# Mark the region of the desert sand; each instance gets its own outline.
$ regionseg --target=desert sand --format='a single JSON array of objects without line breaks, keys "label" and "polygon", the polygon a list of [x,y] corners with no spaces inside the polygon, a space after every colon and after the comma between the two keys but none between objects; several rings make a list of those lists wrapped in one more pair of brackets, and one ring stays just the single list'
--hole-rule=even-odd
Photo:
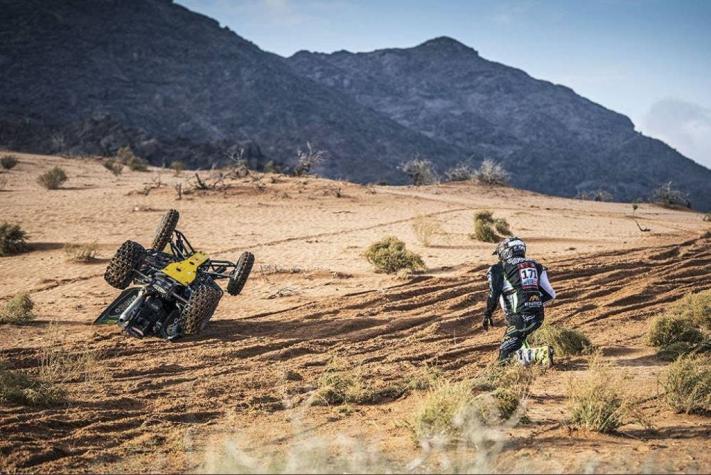
[{"label": "desert sand", "polygon": [[[8,183],[0,195],[0,220],[20,224],[29,234],[32,251],[0,259],[0,302],[23,290],[31,294],[38,318],[28,326],[0,326],[0,359],[12,368],[32,371],[40,365],[43,348],[60,346],[69,354],[90,351],[97,357],[90,375],[62,383],[70,396],[68,404],[47,409],[0,403],[0,471],[155,472],[275,469],[269,464],[299,458],[325,446],[331,460],[347,459],[351,470],[454,470],[463,459],[483,471],[710,471],[708,440],[711,433],[707,417],[672,413],[659,396],[658,376],[665,366],[643,339],[650,319],[687,292],[711,288],[710,225],[697,213],[641,204],[634,214],[630,203],[603,203],[557,198],[525,191],[457,183],[420,187],[364,186],[315,178],[259,174],[226,181],[227,189],[191,193],[176,200],[175,183],[187,190],[193,173],[152,168],[147,172],[126,171],[116,178],[96,160],[18,154],[19,166],[0,175]],[[431,455],[417,446],[403,423],[422,396],[421,390],[371,404],[308,407],[305,403],[332,357],[356,366],[369,381],[386,384],[427,365],[439,368],[448,379],[470,377],[495,358],[502,329],[502,314],[496,314],[494,331],[483,332],[480,323],[486,296],[485,269],[494,262],[493,245],[470,240],[473,213],[484,208],[508,220],[514,233],[527,241],[530,255],[546,265],[558,296],[545,318],[583,331],[644,401],[641,409],[653,420],[654,429],[628,423],[615,435],[598,435],[566,426],[566,386],[590,365],[587,357],[567,358],[534,380],[527,403],[529,423],[502,428],[479,448]],[[103,272],[115,249],[127,238],[148,244],[163,213],[173,207],[181,212],[180,228],[196,247],[218,258],[235,259],[245,249],[257,255],[253,273],[240,297],[225,296],[204,334],[172,343],[153,338],[135,339],[122,334],[117,326],[96,326],[91,323],[118,292],[103,281]],[[386,235],[395,235],[423,257],[428,271],[405,279],[375,272],[361,254],[370,243]],[[438,218],[445,232],[429,248],[419,244],[411,225],[419,214]],[[65,243],[98,242],[98,258],[90,263],[66,262]],[[54,165],[63,167],[70,178],[61,190],[47,191],[35,182],[37,175]],[[205,179],[217,172],[200,171]]]}]

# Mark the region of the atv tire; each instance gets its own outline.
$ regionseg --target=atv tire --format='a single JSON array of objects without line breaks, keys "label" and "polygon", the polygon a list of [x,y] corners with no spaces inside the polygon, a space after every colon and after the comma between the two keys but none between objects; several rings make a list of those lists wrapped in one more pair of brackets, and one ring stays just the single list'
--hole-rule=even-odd
[{"label": "atv tire", "polygon": [[227,286],[227,292],[233,296],[240,294],[251,272],[255,259],[254,255],[249,252],[243,252],[237,262],[235,269],[229,279]]},{"label": "atv tire", "polygon": [[108,284],[118,289],[125,289],[133,280],[135,271],[142,265],[146,255],[146,249],[140,244],[133,241],[125,241],[116,252],[110,261],[105,272],[104,277]]},{"label": "atv tire", "polygon": [[172,209],[165,214],[156,230],[155,236],[150,249],[157,251],[163,251],[171,239],[177,225],[179,218],[179,211]]},{"label": "atv tire", "polygon": [[180,321],[183,334],[187,336],[199,334],[207,324],[214,313],[222,296],[222,291],[217,285],[204,284],[200,284],[192,293],[180,316]]}]

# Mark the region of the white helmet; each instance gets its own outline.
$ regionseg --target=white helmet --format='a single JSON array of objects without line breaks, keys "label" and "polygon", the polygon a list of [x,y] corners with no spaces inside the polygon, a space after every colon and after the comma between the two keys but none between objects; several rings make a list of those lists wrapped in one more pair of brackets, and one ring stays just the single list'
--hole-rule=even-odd
[{"label": "white helmet", "polygon": [[524,258],[526,253],[526,245],[524,241],[518,237],[512,236],[501,241],[498,245],[493,255],[498,255],[501,261],[506,261],[516,257]]}]

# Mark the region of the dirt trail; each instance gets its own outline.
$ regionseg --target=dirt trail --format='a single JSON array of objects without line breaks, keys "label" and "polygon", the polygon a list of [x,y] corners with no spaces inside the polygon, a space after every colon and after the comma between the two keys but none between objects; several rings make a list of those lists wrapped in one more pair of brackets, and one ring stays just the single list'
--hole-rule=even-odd
[{"label": "dirt trail", "polygon": [[[199,469],[213,437],[225,433],[239,433],[249,450],[284,450],[301,432],[332,437],[343,434],[375,443],[395,459],[412,460],[418,451],[401,422],[416,403],[419,394],[385,397],[376,404],[351,407],[348,414],[331,407],[312,407],[302,414],[295,432],[293,406],[308,398],[328,362],[335,356],[361,369],[368,381],[383,386],[402,380],[425,364],[441,368],[447,378],[469,377],[495,357],[502,328],[485,333],[479,326],[485,295],[484,271],[491,260],[491,245],[469,241],[472,210],[488,208],[507,218],[516,232],[529,241],[533,255],[547,265],[559,296],[546,318],[583,330],[617,368],[629,372],[630,386],[646,398],[644,410],[655,417],[656,433],[633,425],[622,428],[627,436],[598,436],[565,430],[565,387],[570,377],[588,368],[586,358],[567,360],[535,381],[529,404],[531,424],[509,429],[499,462],[530,460],[519,469],[578,470],[592,459],[605,461],[596,467],[632,471],[654,467],[677,471],[708,471],[711,466],[706,446],[711,430],[703,417],[673,415],[657,398],[656,377],[665,366],[642,341],[650,318],[685,293],[711,288],[711,242],[699,215],[643,205],[635,217],[654,231],[641,234],[631,220],[628,204],[580,202],[517,191],[450,185],[417,189],[386,187],[369,188],[323,180],[254,177],[239,181],[223,193],[190,196],[175,202],[170,186],[182,178],[161,174],[167,185],[146,195],[134,193],[155,175],[128,172],[116,179],[94,162],[22,155],[20,165],[9,174],[10,190],[0,193],[0,213],[30,230],[34,252],[0,259],[0,296],[4,298],[26,289],[37,303],[38,322],[26,327],[3,326],[0,336],[0,359],[15,369],[36,370],[45,349],[63,345],[70,356],[92,351],[100,361],[88,381],[71,380],[64,384],[71,398],[67,406],[42,409],[0,403],[0,471],[179,471]],[[204,335],[171,344],[155,339],[129,339],[112,327],[96,327],[89,324],[116,293],[102,281],[106,260],[121,241],[130,237],[147,243],[163,210],[177,206],[183,215],[181,227],[195,245],[226,258],[244,249],[256,249],[258,264],[242,297],[224,300]],[[373,272],[361,255],[363,248],[385,234],[396,234],[424,257],[431,272],[405,281]],[[448,235],[429,249],[418,244],[409,225],[417,214],[439,217]],[[43,168],[58,163],[67,169],[75,190],[38,191],[32,180]],[[97,239],[100,259],[87,265],[66,263],[62,251],[63,244]],[[343,198],[330,194],[337,185]]]},{"label": "dirt trail", "polygon": [[[452,378],[468,376],[491,359],[498,343],[499,331],[483,333],[478,324],[485,287],[481,267],[451,278],[422,277],[398,286],[310,303],[296,308],[238,319],[223,318],[214,322],[202,338],[167,345],[159,340],[128,340],[111,328],[97,329],[90,340],[72,345],[73,353],[88,348],[99,351],[111,378],[91,385],[68,408],[39,410],[20,407],[2,407],[0,425],[6,435],[0,446],[8,468],[42,470],[90,469],[97,460],[120,460],[138,440],[180,440],[187,425],[200,427],[221,421],[232,411],[257,407],[274,415],[284,410],[281,394],[307,394],[330,357],[337,355],[366,367],[366,373],[383,381],[396,380],[412,365],[425,362],[439,366]],[[622,347],[634,354],[642,344],[640,340],[647,319],[690,290],[711,288],[708,272],[711,261],[710,240],[696,239],[677,245],[564,259],[548,263],[560,297],[548,318],[581,329],[610,354]],[[15,348],[1,351],[3,359],[11,359],[19,369],[38,366],[37,348]],[[305,380],[295,384],[282,378],[287,369],[300,373]],[[651,357],[642,354],[638,359],[620,358],[619,365],[642,364]],[[692,435],[693,427],[669,439]],[[150,450],[165,450],[160,443]],[[700,435],[711,435],[709,428]]]}]

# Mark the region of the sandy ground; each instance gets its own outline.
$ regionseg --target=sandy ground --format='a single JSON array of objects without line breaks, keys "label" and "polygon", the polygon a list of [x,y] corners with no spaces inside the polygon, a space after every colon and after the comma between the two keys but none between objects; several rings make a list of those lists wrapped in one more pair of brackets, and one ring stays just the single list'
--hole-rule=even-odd
[{"label": "sandy ground", "polygon": [[[711,432],[707,417],[672,414],[658,396],[657,378],[665,365],[643,341],[649,318],[688,291],[711,288],[708,225],[700,214],[641,204],[634,214],[630,204],[592,202],[555,198],[518,190],[451,184],[421,188],[362,186],[313,178],[255,175],[228,181],[226,190],[187,194],[177,201],[174,185],[181,182],[186,190],[192,173],[156,169],[113,176],[96,161],[20,155],[18,167],[0,174],[6,184],[0,195],[0,221],[18,222],[29,232],[32,252],[0,259],[0,300],[27,290],[37,305],[38,320],[28,326],[3,325],[0,335],[0,359],[12,368],[31,370],[39,366],[43,348],[62,346],[69,354],[90,351],[99,356],[93,376],[64,384],[71,397],[67,405],[46,410],[0,403],[0,471],[132,471],[269,470],[266,460],[304,459],[317,446],[339,443],[342,458],[359,461],[350,472],[386,467],[401,471],[454,470],[463,465],[485,471],[711,471],[711,457],[706,449]],[[565,387],[588,367],[588,358],[568,359],[535,380],[528,403],[530,423],[499,429],[492,448],[425,456],[402,423],[422,396],[418,391],[376,404],[310,408],[303,404],[334,355],[360,369],[369,380],[385,383],[403,378],[425,364],[440,368],[449,379],[470,376],[494,359],[501,329],[486,333],[478,326],[485,298],[484,270],[492,263],[492,245],[469,240],[474,212],[486,208],[507,219],[513,231],[529,243],[529,254],[547,265],[559,296],[546,318],[583,330],[644,401],[644,412],[654,420],[655,431],[629,423],[619,434],[602,436],[573,430],[566,426]],[[181,228],[195,246],[216,257],[234,259],[244,250],[252,250],[258,261],[242,296],[224,298],[205,335],[170,344],[156,339],[129,339],[115,327],[96,327],[90,323],[118,293],[102,280],[106,263],[120,243],[129,238],[148,244],[161,215],[171,207],[181,211]],[[361,255],[368,244],[386,235],[397,235],[425,259],[429,271],[406,281],[375,272]],[[418,243],[411,224],[417,215],[436,217],[444,230],[429,248]],[[94,242],[100,247],[97,261],[86,264],[66,262],[64,244]],[[35,183],[36,176],[53,165],[61,165],[70,177],[63,189],[48,192]]]}]

